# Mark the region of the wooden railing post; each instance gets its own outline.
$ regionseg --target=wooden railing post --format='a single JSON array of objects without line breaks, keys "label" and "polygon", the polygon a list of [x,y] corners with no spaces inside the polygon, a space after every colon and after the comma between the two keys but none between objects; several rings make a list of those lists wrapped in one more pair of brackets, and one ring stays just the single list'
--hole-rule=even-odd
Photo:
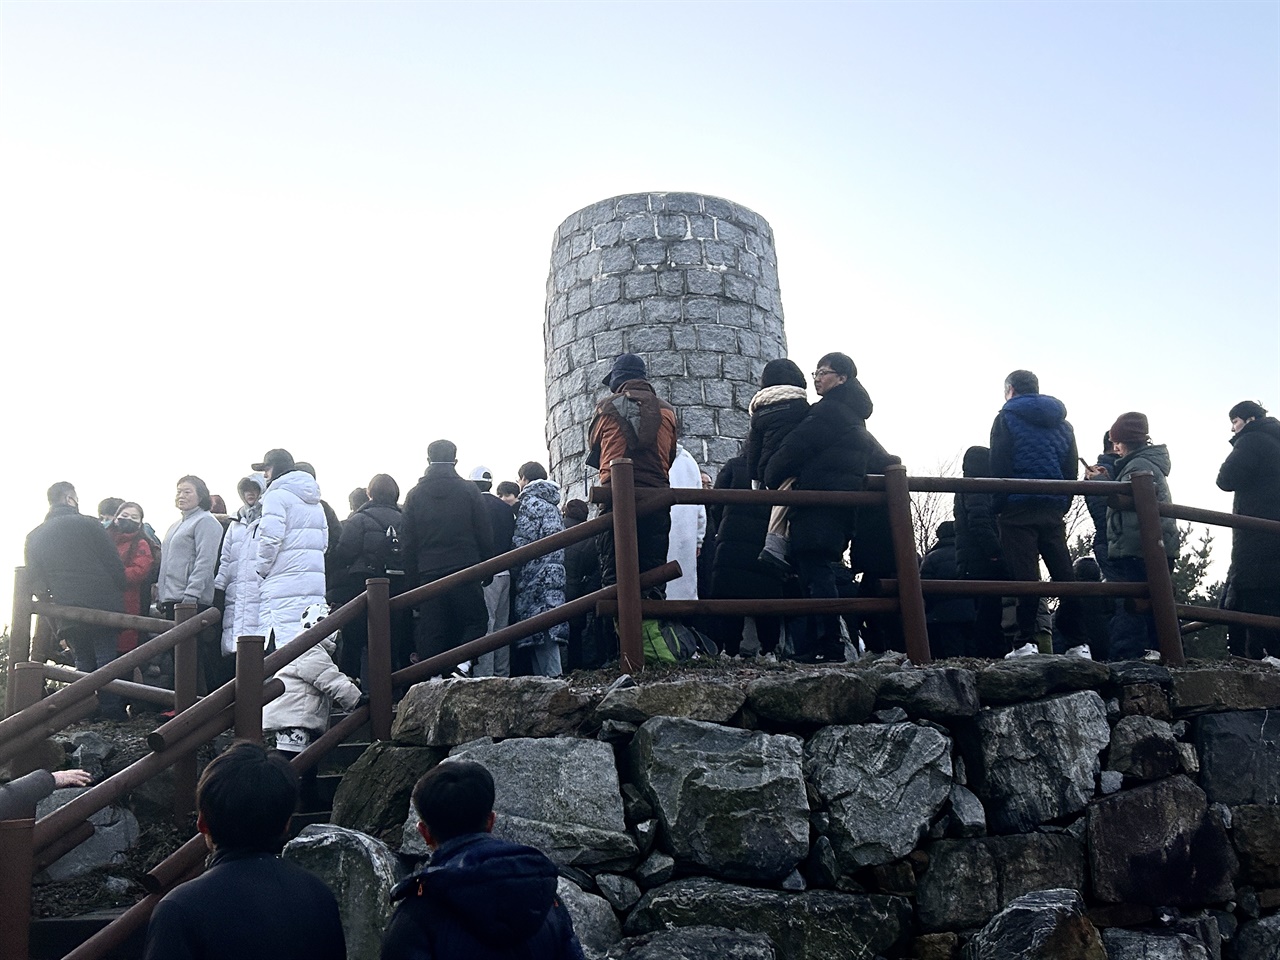
[{"label": "wooden railing post", "polygon": [[31,887],[34,862],[33,833],[34,819],[0,821],[0,881],[0,960],[28,960],[31,911]]},{"label": "wooden railing post", "polygon": [[15,689],[15,665],[31,660],[31,600],[32,592],[30,575],[25,567],[16,567],[15,572],[9,640],[9,666],[6,681],[6,715],[16,712],[14,703]]},{"label": "wooden railing post", "polygon": [[1165,665],[1180,666],[1185,664],[1174,591],[1161,529],[1158,496],[1151,473],[1143,471],[1130,476],[1146,572],[1152,613],[1161,654]]},{"label": "wooden railing post", "polygon": [[368,663],[366,678],[368,685],[366,692],[369,698],[371,739],[376,740],[390,740],[392,724],[392,682],[391,623],[389,601],[389,578],[373,578],[366,580],[368,637],[367,650]]},{"label": "wooden railing post", "polygon": [[236,738],[257,742],[263,740],[262,720],[264,669],[263,665],[265,636],[242,636],[237,638],[234,715],[234,729]]},{"label": "wooden railing post", "polygon": [[[174,648],[174,712],[176,716],[196,704],[198,683],[198,636],[193,636],[178,643]],[[174,779],[173,808],[175,824],[181,829],[189,828],[196,809],[197,758],[193,755],[179,760],[174,764]],[[180,603],[173,608],[175,625],[185,622],[197,615],[197,604]]]},{"label": "wooden railing post", "polygon": [[611,477],[614,547],[618,610],[617,624],[621,666],[624,671],[633,672],[642,669],[644,664],[639,560],[633,463],[630,459],[622,458],[610,462]]},{"label": "wooden railing post", "polygon": [[884,473],[887,504],[898,582],[899,604],[907,653],[911,661],[919,665],[931,663],[932,659],[928,640],[927,625],[912,523],[909,489],[906,466],[899,464],[886,466]]},{"label": "wooden railing post", "polygon": [[[13,665],[11,675],[13,681],[11,712],[16,713],[40,703],[44,695],[44,668],[42,664],[26,661]],[[15,778],[24,775],[38,768],[45,755],[43,747],[46,738],[42,737],[28,749],[14,756],[9,765],[9,774]]]}]

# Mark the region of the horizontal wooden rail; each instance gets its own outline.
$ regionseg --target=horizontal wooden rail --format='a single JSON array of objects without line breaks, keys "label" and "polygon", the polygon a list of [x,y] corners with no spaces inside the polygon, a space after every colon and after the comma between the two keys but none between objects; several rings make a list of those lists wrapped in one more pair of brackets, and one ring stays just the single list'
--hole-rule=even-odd
[{"label": "horizontal wooden rail", "polygon": [[45,601],[36,601],[31,604],[31,612],[37,615],[52,617],[57,619],[96,626],[123,629],[131,629],[154,634],[166,632],[174,627],[174,622],[166,619],[147,617],[88,608],[61,605]]},{"label": "horizontal wooden rail", "polygon": [[22,755],[38,746],[51,735],[92,716],[97,712],[98,704],[96,698],[90,697],[66,706],[54,714],[45,716],[37,725],[4,740],[0,745],[0,766]]},{"label": "horizontal wooden rail", "polygon": [[1180,619],[1202,621],[1211,624],[1232,624],[1280,631],[1280,617],[1218,608],[1210,608],[1186,604],[1176,604],[1175,609]]},{"label": "horizontal wooden rail", "polygon": [[[906,481],[911,492],[955,493],[1027,494],[1043,496],[1069,496],[1128,495],[1131,491],[1129,481],[1047,480],[1003,478],[931,477],[909,476]],[[885,483],[883,475],[867,475],[867,489],[882,490]]]},{"label": "horizontal wooden rail", "polygon": [[[926,580],[921,581],[921,591],[926,595],[969,596],[998,596],[1081,597],[1097,596],[1123,598],[1148,598],[1148,586],[1143,582],[1089,581],[1009,581],[985,580]],[[897,580],[883,578],[879,583],[880,592],[893,592],[897,590]]]},{"label": "horizontal wooden rail", "polygon": [[1161,503],[1158,508],[1161,516],[1170,518],[1204,523],[1257,532],[1271,533],[1280,535],[1280,521],[1239,514],[1219,512],[1170,503]]},{"label": "horizontal wooden rail", "polygon": [[[637,505],[648,506],[654,496],[659,497],[669,505],[679,505],[836,506],[850,507],[865,506],[884,506],[886,499],[884,492],[866,491],[793,490],[788,491],[682,488],[660,489],[655,490],[637,490]],[[607,487],[599,487],[592,490],[592,502],[612,503],[612,489]]]},{"label": "horizontal wooden rail", "polygon": [[[773,598],[721,600],[641,600],[641,612],[646,618],[685,617],[702,615],[719,616],[761,616],[770,615],[791,616],[866,613],[892,613],[900,609],[897,597],[866,597],[841,599],[777,599]],[[596,606],[597,615],[616,616],[617,600],[602,600]]]},{"label": "horizontal wooden rail", "polygon": [[[100,689],[135,700],[139,700],[167,707],[172,709],[174,705],[174,692],[167,689],[124,680],[113,680]],[[46,664],[43,671],[46,678],[59,682],[70,683],[90,675],[73,669]]]}]

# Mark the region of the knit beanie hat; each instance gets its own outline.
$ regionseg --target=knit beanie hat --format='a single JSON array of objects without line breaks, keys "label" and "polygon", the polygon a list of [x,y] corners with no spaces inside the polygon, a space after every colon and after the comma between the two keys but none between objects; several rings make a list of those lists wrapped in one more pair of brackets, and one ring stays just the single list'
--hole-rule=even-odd
[{"label": "knit beanie hat", "polygon": [[804,375],[799,366],[789,359],[779,358],[768,362],[763,369],[760,380],[760,387],[765,388],[774,386],[787,385],[795,386],[803,389],[807,387],[807,382]]},{"label": "knit beanie hat", "polygon": [[646,369],[644,361],[637,354],[625,353],[616,358],[609,373],[602,382],[615,392],[625,382],[635,379],[644,379],[646,375]]},{"label": "knit beanie hat", "polygon": [[1138,412],[1128,412],[1119,416],[1108,432],[1112,441],[1128,444],[1146,443],[1150,440],[1147,416]]}]

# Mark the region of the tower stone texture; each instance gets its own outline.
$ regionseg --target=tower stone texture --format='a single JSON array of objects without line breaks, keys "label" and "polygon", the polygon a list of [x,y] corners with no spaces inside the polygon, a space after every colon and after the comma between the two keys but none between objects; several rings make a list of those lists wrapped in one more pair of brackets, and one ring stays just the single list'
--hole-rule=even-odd
[{"label": "tower stone texture", "polygon": [[712,475],[737,452],[749,426],[748,405],[765,362],[787,355],[773,231],[761,215],[725,199],[688,193],[640,193],[600,201],[571,215],[556,230],[547,285],[545,325],[547,435],[551,472],[568,497],[582,497],[595,472],[585,467],[588,429],[597,400],[608,392],[601,383],[616,356],[628,351],[644,358],[654,388],[677,409],[680,441]]}]

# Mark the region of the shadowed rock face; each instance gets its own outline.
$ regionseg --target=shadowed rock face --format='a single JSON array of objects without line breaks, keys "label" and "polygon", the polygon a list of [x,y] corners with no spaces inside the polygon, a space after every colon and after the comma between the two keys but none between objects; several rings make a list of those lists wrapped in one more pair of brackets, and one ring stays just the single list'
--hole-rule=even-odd
[{"label": "shadowed rock face", "polygon": [[1195,720],[1195,741],[1201,764],[1201,783],[1210,801],[1228,805],[1280,803],[1280,710],[1248,710],[1205,715]]},{"label": "shadowed rock face", "polygon": [[965,960],[1108,960],[1099,932],[1084,914],[1084,900],[1076,890],[1059,888],[1031,892],[1012,901],[974,936],[964,951]]},{"label": "shadowed rock face", "polygon": [[694,926],[661,931],[630,938],[611,948],[607,960],[706,960],[711,957],[720,960],[776,960],[777,954],[769,937],[763,934],[729,930],[710,926]]}]

